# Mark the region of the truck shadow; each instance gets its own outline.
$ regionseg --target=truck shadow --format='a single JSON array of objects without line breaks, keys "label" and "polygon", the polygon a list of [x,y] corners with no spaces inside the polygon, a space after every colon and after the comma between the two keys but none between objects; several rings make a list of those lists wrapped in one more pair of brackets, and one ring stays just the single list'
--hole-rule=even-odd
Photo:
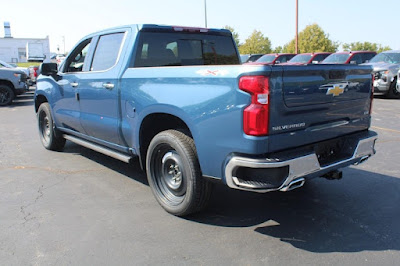
[{"label": "truck shadow", "polygon": [[[310,180],[304,187],[290,192],[275,192],[264,194],[233,190],[219,184],[215,186],[210,203],[207,209],[200,213],[184,218],[189,221],[220,227],[229,227],[248,228],[251,232],[278,239],[299,249],[317,253],[373,251],[400,250],[400,178],[367,171],[356,168],[346,168],[344,172],[344,179],[331,181],[323,179]],[[143,184],[148,185],[146,175],[140,168],[139,162],[136,160],[130,164],[125,163],[69,142],[63,152],[75,153],[85,157]]]},{"label": "truck shadow", "polygon": [[204,212],[188,218],[192,221],[215,226],[228,227],[247,227],[257,233],[270,237],[276,238],[297,248],[316,253],[343,252],[358,252],[366,250],[400,250],[400,178],[393,177],[351,168],[344,170],[344,179],[339,181],[330,181],[322,179],[311,180],[305,187],[286,193],[255,194],[246,192],[234,191],[221,186],[216,187],[209,208]]},{"label": "truck shadow", "polygon": [[124,162],[118,160],[102,154],[81,146],[71,142],[67,141],[63,152],[69,153],[73,153],[78,154],[87,158],[95,162],[113,170],[114,171],[126,176],[134,180],[143,184],[148,185],[146,174],[145,172],[141,170],[138,158],[134,158],[131,163],[128,164]]}]

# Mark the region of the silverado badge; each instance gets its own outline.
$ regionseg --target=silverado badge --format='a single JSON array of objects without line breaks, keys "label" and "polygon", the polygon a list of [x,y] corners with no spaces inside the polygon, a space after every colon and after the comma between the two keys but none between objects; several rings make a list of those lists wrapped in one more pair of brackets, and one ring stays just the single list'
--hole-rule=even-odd
[{"label": "silverado badge", "polygon": [[334,85],[330,88],[328,88],[326,95],[333,95],[334,97],[339,96],[339,95],[344,93],[344,86],[342,85],[336,84]]}]

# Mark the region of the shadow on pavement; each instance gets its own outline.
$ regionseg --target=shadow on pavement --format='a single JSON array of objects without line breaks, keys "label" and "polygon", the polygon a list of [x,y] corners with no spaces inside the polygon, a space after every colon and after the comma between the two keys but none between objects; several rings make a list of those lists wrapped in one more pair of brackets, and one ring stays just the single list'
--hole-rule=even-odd
[{"label": "shadow on pavement", "polygon": [[143,184],[148,185],[146,174],[141,170],[139,162],[137,158],[132,160],[133,161],[129,164],[110,157],[89,149],[76,144],[69,141],[68,140],[63,151],[69,153],[74,153],[78,154],[98,163],[132,179]]},{"label": "shadow on pavement", "polygon": [[[220,184],[216,185],[208,208],[202,212],[185,218],[190,221],[221,227],[245,227],[265,236],[276,238],[297,248],[316,253],[341,252],[349,252],[393,250],[400,250],[400,178],[384,175],[355,168],[346,168],[344,172],[344,179],[331,181],[320,178],[308,181],[302,188],[287,193],[277,192],[262,194],[233,190]],[[146,175],[141,169],[138,161],[128,164],[119,161],[72,143],[68,142],[63,152],[79,154],[126,176],[138,182],[148,185]]]},{"label": "shadow on pavement", "polygon": [[330,181],[322,179],[316,179],[309,181],[305,187],[286,193],[257,194],[231,190],[221,186],[216,187],[209,208],[204,212],[189,218],[189,220],[210,225],[226,227],[251,227],[256,232],[271,237],[277,238],[298,248],[311,252],[323,253],[332,252],[358,252],[366,250],[400,250],[400,178],[388,176],[351,168],[345,170],[344,177],[341,181]]}]

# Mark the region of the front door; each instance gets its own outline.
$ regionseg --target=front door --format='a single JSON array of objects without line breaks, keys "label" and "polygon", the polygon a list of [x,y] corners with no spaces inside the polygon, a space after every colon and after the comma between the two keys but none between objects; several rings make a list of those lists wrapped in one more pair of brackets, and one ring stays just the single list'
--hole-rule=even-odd
[{"label": "front door", "polygon": [[119,113],[119,68],[115,66],[117,63],[125,33],[118,32],[99,36],[97,42],[89,71],[81,75],[80,79],[79,92],[80,118],[82,126],[88,135],[98,140],[105,141],[111,144],[122,144],[119,132],[120,120]]}]

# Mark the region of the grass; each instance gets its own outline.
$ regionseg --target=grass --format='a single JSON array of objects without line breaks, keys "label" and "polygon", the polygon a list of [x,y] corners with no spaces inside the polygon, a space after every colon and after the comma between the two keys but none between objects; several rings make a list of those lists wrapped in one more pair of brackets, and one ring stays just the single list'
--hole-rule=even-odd
[{"label": "grass", "polygon": [[20,67],[27,67],[34,66],[38,66],[42,63],[40,62],[28,62],[26,63],[17,63],[17,66]]}]

